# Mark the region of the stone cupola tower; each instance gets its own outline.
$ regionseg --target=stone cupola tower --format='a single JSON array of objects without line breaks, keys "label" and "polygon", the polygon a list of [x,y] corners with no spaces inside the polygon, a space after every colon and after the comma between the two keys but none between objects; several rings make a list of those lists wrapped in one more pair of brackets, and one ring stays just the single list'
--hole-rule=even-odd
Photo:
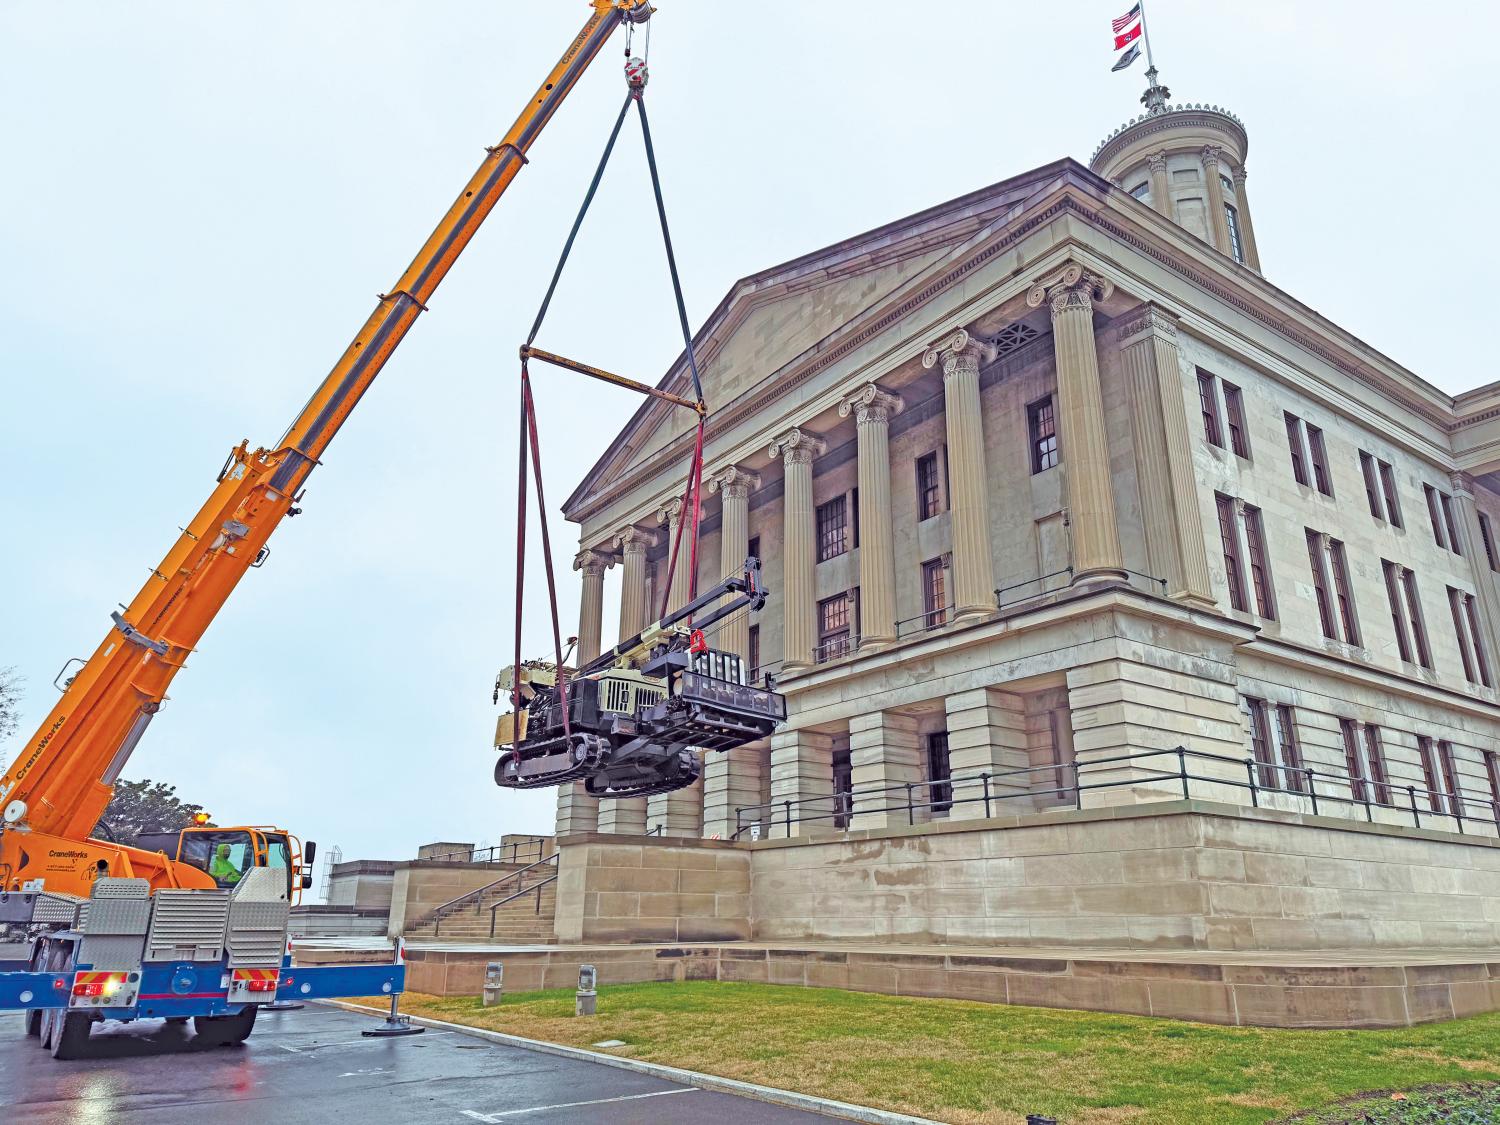
[{"label": "stone cupola tower", "polygon": [[1248,146],[1247,134],[1238,117],[1220,107],[1197,104],[1169,104],[1170,91],[1160,83],[1154,66],[1146,72],[1150,84],[1141,99],[1147,111],[1114,131],[1095,151],[1089,167],[1227,255],[1259,273],[1261,269],[1246,191],[1245,159]]}]

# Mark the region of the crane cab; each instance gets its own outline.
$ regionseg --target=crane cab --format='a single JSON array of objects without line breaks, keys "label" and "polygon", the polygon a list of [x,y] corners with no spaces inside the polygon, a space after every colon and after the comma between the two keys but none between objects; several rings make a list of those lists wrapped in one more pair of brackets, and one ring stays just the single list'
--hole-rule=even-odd
[{"label": "crane cab", "polygon": [[142,834],[135,846],[145,849],[161,851],[174,861],[194,867],[208,874],[220,889],[233,889],[252,868],[265,867],[286,871],[288,901],[300,899],[300,891],[312,885],[311,865],[316,853],[316,844],[310,840],[304,847],[292,834],[278,828],[259,826],[216,827],[193,826],[171,833]]}]

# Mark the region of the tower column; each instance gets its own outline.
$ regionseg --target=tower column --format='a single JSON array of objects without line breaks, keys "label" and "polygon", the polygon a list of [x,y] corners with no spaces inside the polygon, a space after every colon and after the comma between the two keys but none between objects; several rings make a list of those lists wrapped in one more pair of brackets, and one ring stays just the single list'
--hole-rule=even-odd
[{"label": "tower column", "polygon": [[[580,668],[597,657],[601,648],[603,587],[605,572],[615,561],[611,556],[596,550],[585,549],[576,556],[573,565],[582,577],[579,626],[574,664]],[[598,830],[599,800],[588,795],[581,781],[559,787],[555,831],[557,836]]]},{"label": "tower column", "polygon": [[[619,633],[622,640],[634,636],[645,628],[651,616],[647,603],[646,578],[646,551],[657,540],[654,534],[629,525],[616,534],[615,543],[620,549],[623,561]],[[598,830],[607,833],[639,834],[645,831],[647,799],[643,798],[611,799],[600,803]]]},{"label": "tower column", "polygon": [[828,448],[825,439],[794,427],[776,439],[769,447],[769,456],[782,458],[784,465],[783,605],[785,615],[783,673],[806,670],[811,667],[816,639],[814,598],[815,590],[815,517],[813,501],[812,462]]},{"label": "tower column", "polygon": [[1220,178],[1221,150],[1214,146],[1205,146],[1202,151],[1202,163],[1206,180],[1210,212],[1209,223],[1215,245],[1222,253],[1232,256],[1232,243],[1225,210],[1225,199]]},{"label": "tower column", "polygon": [[1241,164],[1233,173],[1241,232],[1247,265],[1261,273],[1261,267],[1246,188],[1247,169]]},{"label": "tower column", "polygon": [[1168,596],[1209,606],[1214,603],[1192,461],[1192,448],[1182,390],[1176,330],[1170,315],[1150,304],[1121,329],[1121,352],[1128,393],[1136,467],[1147,549],[1152,575],[1166,580]]},{"label": "tower column", "polygon": [[[729,839],[737,829],[736,809],[760,805],[766,742],[755,742],[725,753],[710,753],[705,756],[703,780],[703,835]],[[720,573],[737,574],[744,565],[749,546],[748,495],[760,486],[760,476],[733,465],[707,478],[708,489],[721,495]],[[747,613],[736,613],[719,625],[714,647],[734,653],[744,659],[748,658],[750,620]]]},{"label": "tower column", "polygon": [[[670,792],[651,795],[646,798],[648,832],[660,828],[664,837],[696,837],[701,835],[703,810],[703,781],[700,773],[700,778],[691,785]],[[675,544],[677,556],[666,601],[667,614],[678,610],[690,600],[692,570],[690,561],[691,545],[687,537],[691,530],[682,528],[685,511],[683,500],[674,497],[658,508],[657,519],[666,526],[666,544],[669,560]],[[692,753],[702,756],[701,748],[690,748]],[[662,607],[652,607],[653,615]]]},{"label": "tower column", "polygon": [[1161,214],[1170,220],[1174,220],[1169,181],[1167,173],[1167,155],[1165,151],[1161,151],[1149,158],[1147,162],[1150,175],[1152,206]]},{"label": "tower column", "polygon": [[839,404],[840,418],[855,412],[857,427],[860,547],[860,606],[861,628],[860,650],[871,650],[888,646],[896,640],[895,564],[890,493],[889,418],[904,408],[903,399],[869,382]]},{"label": "tower column", "polygon": [[954,617],[958,618],[986,615],[995,611],[993,560],[989,521],[989,504],[979,376],[981,345],[962,329],[927,350],[923,357],[923,366],[929,369],[941,361],[943,372],[951,520]]},{"label": "tower column", "polygon": [[1112,283],[1088,272],[1075,262],[1032,288],[1027,299],[1031,308],[1050,301],[1058,382],[1058,416],[1063,457],[1064,481],[1072,530],[1073,585],[1125,578],[1116,514],[1093,319],[1093,302],[1107,298],[1113,290]]}]

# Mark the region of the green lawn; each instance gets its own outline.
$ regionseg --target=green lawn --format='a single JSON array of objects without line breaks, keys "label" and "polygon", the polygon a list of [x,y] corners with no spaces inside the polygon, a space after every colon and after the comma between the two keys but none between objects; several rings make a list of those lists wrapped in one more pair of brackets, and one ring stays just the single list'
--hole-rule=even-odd
[{"label": "green lawn", "polygon": [[1297,1031],[1226,1027],[1129,1016],[740,983],[686,982],[610,986],[599,990],[599,1017],[574,1019],[571,990],[515,994],[488,1010],[476,999],[405,995],[401,1007],[408,1013],[586,1048],[608,1038],[626,1042],[614,1051],[640,1059],[958,1123],[1020,1123],[1028,1112],[1055,1116],[1065,1125],[1116,1123],[1264,1123],[1364,1092],[1500,1080],[1500,1014],[1407,1029],[1374,1031]]}]

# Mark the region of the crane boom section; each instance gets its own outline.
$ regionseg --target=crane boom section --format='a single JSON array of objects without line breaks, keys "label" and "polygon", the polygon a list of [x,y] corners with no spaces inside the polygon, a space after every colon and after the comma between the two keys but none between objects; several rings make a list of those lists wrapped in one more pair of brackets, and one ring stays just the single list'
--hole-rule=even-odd
[{"label": "crane boom section", "polygon": [[233,450],[214,491],[93,654],[65,688],[63,696],[0,779],[0,889],[17,867],[7,850],[27,831],[74,839],[86,839],[109,802],[113,784],[146,727],[166,697],[166,689],[245,572],[260,559],[267,539],[288,511],[324,450],[526,161],[526,152],[621,22],[643,22],[653,12],[647,0],[590,0],[594,11],[500,143],[488,149],[482,163],[390,293],[382,295],[374,311],[274,449],[249,450],[246,442]]}]

